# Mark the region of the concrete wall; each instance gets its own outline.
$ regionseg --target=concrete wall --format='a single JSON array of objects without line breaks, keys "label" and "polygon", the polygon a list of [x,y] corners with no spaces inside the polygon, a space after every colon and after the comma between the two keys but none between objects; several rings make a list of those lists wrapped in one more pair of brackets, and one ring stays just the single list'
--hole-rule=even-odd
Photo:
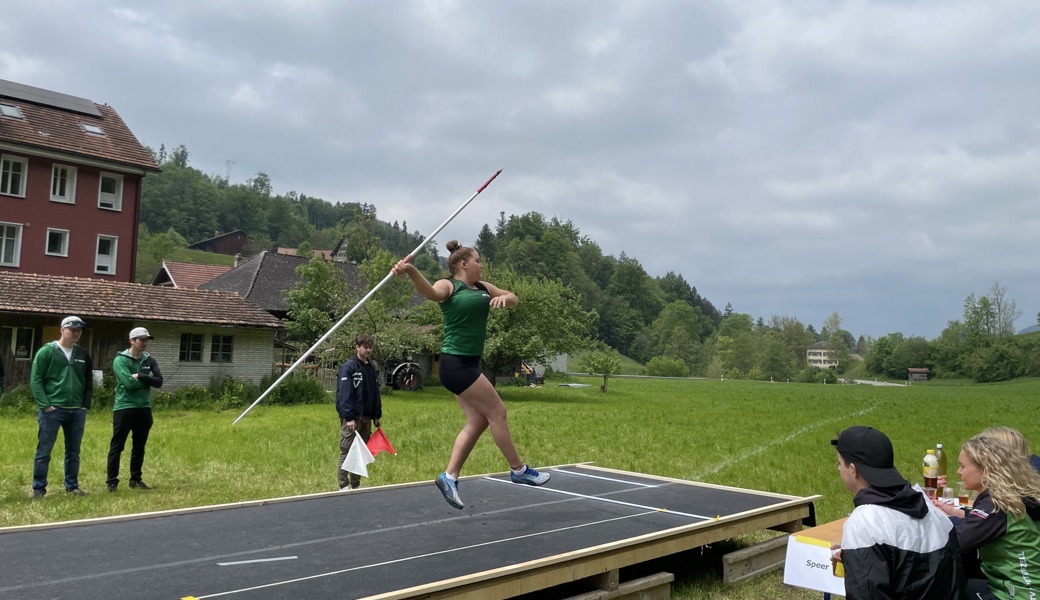
[{"label": "concrete wall", "polygon": [[[228,328],[213,326],[196,326],[180,324],[143,323],[154,337],[149,346],[149,352],[156,358],[165,380],[162,390],[166,391],[190,385],[208,385],[212,378],[232,377],[237,380],[250,382],[259,385],[262,378],[272,373],[272,351],[275,333],[273,329]],[[202,362],[180,362],[180,338],[182,333],[202,334],[203,338]],[[209,363],[212,335],[233,335],[232,363]]]}]

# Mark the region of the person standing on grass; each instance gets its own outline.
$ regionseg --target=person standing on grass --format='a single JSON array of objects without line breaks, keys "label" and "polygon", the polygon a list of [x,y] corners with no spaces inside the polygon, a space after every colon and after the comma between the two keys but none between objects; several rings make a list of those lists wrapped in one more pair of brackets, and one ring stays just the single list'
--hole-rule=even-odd
[{"label": "person standing on grass", "polygon": [[939,508],[952,517],[964,517],[955,524],[955,531],[966,560],[970,561],[976,553],[981,561],[981,571],[985,579],[968,579],[968,590],[972,599],[991,600],[1009,600],[1040,597],[1040,477],[1021,448],[1009,447],[1002,438],[982,432],[965,443],[959,455],[959,467],[957,472],[966,488],[979,492],[972,507],[957,508],[939,503]]},{"label": "person standing on grass", "polygon": [[894,466],[894,454],[890,439],[883,433],[870,427],[854,426],[843,431],[831,443],[836,446],[839,475],[846,488],[855,494],[853,502],[856,507],[843,526],[842,538],[836,558],[844,564],[846,597],[850,600],[875,599],[898,600],[960,600],[965,598],[964,579],[957,538],[950,520],[930,502],[920,489],[911,487]]},{"label": "person standing on grass", "polygon": [[60,340],[47,343],[36,353],[31,367],[30,386],[38,407],[38,443],[34,460],[32,494],[33,499],[43,498],[46,493],[51,452],[56,441],[59,429],[63,430],[65,447],[64,468],[64,486],[67,493],[80,496],[88,495],[79,487],[80,449],[85,428],[86,414],[91,404],[93,388],[93,364],[88,352],[78,345],[86,322],[76,316],[67,316],[60,324]]},{"label": "person standing on grass", "polygon": [[342,466],[357,435],[366,443],[370,439],[373,424],[378,428],[381,424],[381,404],[380,387],[376,371],[371,361],[371,357],[374,347],[374,337],[368,334],[358,334],[355,340],[356,355],[342,365],[338,370],[337,379],[336,408],[340,419],[340,455],[338,473],[339,489],[356,489],[360,486],[361,476],[344,470]]},{"label": "person standing on grass", "polygon": [[530,485],[542,485],[550,479],[550,473],[540,473],[527,465],[517,451],[508,425],[506,408],[495,388],[479,368],[486,338],[488,313],[491,308],[515,308],[519,301],[515,294],[481,280],[483,267],[478,252],[453,240],[445,246],[450,254],[448,261],[450,277],[431,284],[413,265],[405,260],[400,261],[391,269],[394,275],[407,274],[419,293],[428,299],[439,303],[444,319],[444,337],[440,353],[440,378],[443,385],[455,395],[467,419],[466,424],[457,436],[446,470],[434,481],[447,502],[457,510],[465,506],[459,496],[458,479],[464,464],[484,430],[490,428],[494,441],[508,462],[512,482]]},{"label": "person standing on grass", "polygon": [[151,403],[151,388],[161,388],[164,379],[155,359],[146,351],[150,341],[154,339],[144,327],[136,327],[129,332],[130,347],[120,352],[113,361],[113,370],[117,381],[113,414],[113,431],[107,461],[107,490],[115,493],[119,482],[119,462],[128,436],[132,434],[133,439],[130,460],[130,472],[129,487],[142,490],[152,489],[141,479],[146,445],[153,422]]}]

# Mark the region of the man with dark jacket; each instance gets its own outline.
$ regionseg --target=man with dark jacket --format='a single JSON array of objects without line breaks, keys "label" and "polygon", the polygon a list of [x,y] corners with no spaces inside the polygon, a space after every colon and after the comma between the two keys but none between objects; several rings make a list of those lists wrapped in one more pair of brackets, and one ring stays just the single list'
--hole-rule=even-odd
[{"label": "man with dark jacket", "polygon": [[87,351],[78,345],[86,322],[76,316],[68,316],[60,324],[60,339],[43,345],[34,357],[31,370],[30,385],[38,407],[38,443],[34,460],[32,491],[32,498],[43,498],[46,490],[51,453],[60,428],[64,433],[65,456],[64,463],[65,474],[64,486],[67,493],[85,497],[86,492],[79,488],[80,447],[85,428],[86,414],[91,404],[93,385],[93,364]]},{"label": "man with dark jacket", "polygon": [[849,600],[875,599],[894,600],[960,600],[965,597],[964,579],[957,540],[953,527],[946,515],[933,505],[919,488],[911,487],[894,466],[894,455],[891,441],[881,432],[870,427],[854,426],[843,431],[831,443],[836,446],[839,474],[847,489],[855,494],[853,502],[856,507],[844,524],[839,557],[844,566],[846,595]]},{"label": "man with dark jacket", "polygon": [[341,425],[340,446],[341,453],[339,461],[338,478],[340,489],[357,489],[360,485],[361,475],[345,471],[342,467],[356,436],[360,434],[363,441],[367,443],[371,434],[373,422],[377,428],[380,426],[381,410],[380,386],[375,369],[370,360],[374,346],[374,337],[367,334],[359,334],[355,341],[356,355],[343,364],[338,371],[336,406]]},{"label": "man with dark jacket", "polygon": [[129,487],[142,490],[152,489],[141,478],[147,440],[153,421],[150,397],[152,388],[160,388],[163,383],[163,377],[156,361],[146,350],[150,340],[154,339],[144,327],[136,327],[129,332],[130,347],[120,352],[113,361],[113,369],[116,379],[115,400],[113,410],[113,430],[107,462],[107,488],[110,493],[116,491],[118,485],[119,463],[127,438],[132,434],[133,442],[130,460],[130,472]]}]

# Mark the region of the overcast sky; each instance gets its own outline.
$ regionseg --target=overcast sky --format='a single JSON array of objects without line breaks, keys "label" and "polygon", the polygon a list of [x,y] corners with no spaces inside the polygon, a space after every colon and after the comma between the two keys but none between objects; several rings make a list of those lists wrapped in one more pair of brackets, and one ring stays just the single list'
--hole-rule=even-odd
[{"label": "overcast sky", "polygon": [[292,190],[334,202],[359,201],[376,205],[379,218],[428,234],[499,168],[504,173],[436,239],[473,243],[482,224],[532,211],[571,222],[610,255],[635,257],[652,277],[677,272],[714,304],[765,318],[786,314],[818,328],[835,311],[852,334],[878,337],[893,331],[936,338],[950,320],[961,319],[967,294],[983,295],[998,281],[1022,312],[1017,329],[1036,323],[1040,296],[1040,1],[1024,0],[544,1],[157,0],[116,3],[100,0],[9,2],[0,14],[0,77],[113,105],[145,146],[188,147],[191,167],[241,183],[263,170],[281,195]]}]

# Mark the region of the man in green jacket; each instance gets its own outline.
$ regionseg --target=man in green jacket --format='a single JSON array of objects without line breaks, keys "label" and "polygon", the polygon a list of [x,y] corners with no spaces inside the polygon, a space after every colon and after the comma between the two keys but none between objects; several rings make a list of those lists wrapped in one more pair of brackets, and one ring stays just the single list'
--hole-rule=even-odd
[{"label": "man in green jacket", "polygon": [[41,347],[34,358],[31,371],[30,386],[38,406],[38,442],[33,469],[32,498],[41,498],[45,495],[51,454],[59,429],[63,430],[65,447],[64,470],[64,485],[67,493],[83,496],[87,493],[79,488],[80,447],[85,428],[86,414],[91,404],[93,386],[92,361],[87,351],[78,345],[85,323],[82,319],[70,315],[61,322],[59,340],[48,343]]},{"label": "man in green jacket", "polygon": [[142,470],[148,436],[153,423],[150,397],[151,387],[160,388],[163,383],[163,377],[156,361],[146,350],[150,340],[154,339],[144,327],[137,327],[130,331],[130,347],[117,355],[113,363],[113,370],[117,381],[116,385],[113,418],[113,431],[107,463],[107,488],[110,493],[117,490],[120,458],[128,436],[132,433],[133,442],[130,460],[130,488],[145,490],[152,489],[142,481]]}]

